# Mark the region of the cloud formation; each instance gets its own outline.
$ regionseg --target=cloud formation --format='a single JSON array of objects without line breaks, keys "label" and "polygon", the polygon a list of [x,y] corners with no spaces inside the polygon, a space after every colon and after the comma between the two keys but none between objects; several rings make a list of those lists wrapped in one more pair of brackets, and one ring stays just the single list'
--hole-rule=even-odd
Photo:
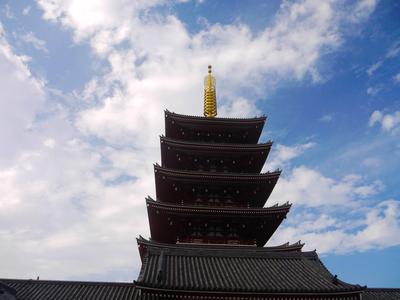
[{"label": "cloud formation", "polygon": [[396,111],[392,113],[388,113],[386,114],[381,111],[377,110],[371,114],[369,121],[369,126],[372,127],[377,124],[379,124],[382,130],[385,131],[394,133],[397,132],[398,127],[400,123],[400,111]]},{"label": "cloud formation", "polygon": [[37,50],[44,51],[42,52],[48,53],[48,52],[45,41],[38,38],[36,36],[33,32],[30,31],[21,35],[17,35],[18,39],[19,39],[23,42],[31,45]]}]

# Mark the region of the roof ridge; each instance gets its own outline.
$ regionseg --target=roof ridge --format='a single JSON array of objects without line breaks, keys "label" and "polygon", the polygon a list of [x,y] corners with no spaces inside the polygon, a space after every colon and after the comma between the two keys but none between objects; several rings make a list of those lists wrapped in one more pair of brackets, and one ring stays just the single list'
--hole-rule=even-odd
[{"label": "roof ridge", "polygon": [[281,205],[276,204],[272,206],[268,207],[260,207],[262,208],[254,207],[225,207],[221,206],[215,207],[202,206],[186,205],[179,205],[161,202],[154,200],[149,196],[145,198],[148,205],[151,204],[155,206],[162,207],[169,209],[191,210],[208,211],[215,211],[238,212],[276,212],[274,211],[280,212],[285,209],[290,208],[292,204],[287,202]]},{"label": "roof ridge", "polygon": [[[235,250],[248,250],[260,252],[268,252],[275,251],[280,248],[285,251],[293,247],[301,249],[305,244],[299,244],[299,241],[295,243],[291,244],[287,242],[283,244],[275,246],[270,246],[258,247],[250,245],[232,244],[195,244],[191,243],[179,244],[170,244],[162,243],[150,240],[148,240],[141,236],[137,239],[137,243],[140,244],[147,245],[151,247],[166,248],[183,248],[190,249],[207,248],[211,250],[219,249],[220,250],[232,249]],[[314,251],[302,251],[305,252],[316,252]]]},{"label": "roof ridge", "polygon": [[265,177],[273,177],[281,174],[282,170],[278,169],[273,171],[269,171],[262,173],[232,173],[228,172],[228,173],[217,172],[195,171],[190,171],[177,169],[167,168],[154,163],[154,169],[161,172],[173,174],[176,176],[183,176],[200,177],[198,178],[205,177],[211,177],[215,178],[216,177],[234,179],[232,180],[239,179],[249,179],[247,180],[256,179],[261,179]]},{"label": "roof ridge", "polygon": [[229,121],[240,121],[244,122],[257,121],[264,121],[268,118],[264,115],[262,116],[258,116],[250,118],[229,117],[219,117],[207,118],[202,116],[188,115],[180,114],[173,112],[170,111],[166,109],[164,111],[165,115],[171,115],[177,118],[188,119],[192,119],[202,121],[214,121],[218,122]]},{"label": "roof ridge", "polygon": [[290,259],[301,260],[314,261],[318,259],[318,255],[313,251],[281,251],[283,252],[275,251],[257,251],[257,249],[264,247],[255,247],[252,249],[248,248],[244,249],[217,249],[219,250],[208,248],[165,248],[154,246],[149,246],[147,252],[149,256],[154,255],[159,255],[163,252],[165,256],[173,256],[196,257],[214,257],[235,258],[258,259]]},{"label": "roof ridge", "polygon": [[160,142],[162,143],[167,142],[165,143],[178,144],[184,146],[188,146],[214,148],[224,148],[233,149],[237,148],[258,149],[262,148],[271,147],[273,143],[273,142],[274,141],[270,140],[264,143],[251,144],[247,144],[225,143],[210,143],[202,142],[188,141],[180,140],[169,138],[163,135],[160,135]]},{"label": "roof ridge", "polygon": [[133,285],[133,283],[131,282],[122,282],[100,281],[94,281],[62,280],[54,280],[28,279],[6,278],[0,278],[0,281],[5,282],[22,282],[26,283],[43,284],[69,284],[74,285],[72,284],[93,285],[108,285],[119,286],[117,285],[126,286]]},{"label": "roof ridge", "polygon": [[393,291],[400,292],[400,287],[398,288],[387,288],[371,287],[373,288],[368,287],[367,286],[366,291],[384,291],[382,292],[388,291],[386,292]]}]

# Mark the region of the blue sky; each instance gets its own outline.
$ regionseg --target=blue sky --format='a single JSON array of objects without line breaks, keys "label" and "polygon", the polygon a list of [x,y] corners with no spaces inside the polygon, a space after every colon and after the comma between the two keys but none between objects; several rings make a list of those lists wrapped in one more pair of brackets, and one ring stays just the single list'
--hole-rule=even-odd
[{"label": "blue sky", "polygon": [[208,65],[212,63],[217,82],[219,116],[246,117],[265,114],[269,117],[261,140],[274,139],[274,148],[263,171],[281,167],[283,174],[267,205],[289,201],[294,204],[288,218],[268,244],[303,241],[307,250],[316,249],[330,270],[343,280],[373,287],[400,287],[400,189],[398,185],[400,160],[400,4],[395,1],[263,1],[110,1],[45,0],[29,1],[0,1],[0,71],[2,90],[0,118],[0,257],[6,258],[0,277],[129,281],[136,278],[140,265],[135,239],[140,234],[149,235],[144,199],[147,194],[154,195],[152,164],[159,161],[158,137],[163,131],[163,109],[199,116],[202,112],[202,80]]}]

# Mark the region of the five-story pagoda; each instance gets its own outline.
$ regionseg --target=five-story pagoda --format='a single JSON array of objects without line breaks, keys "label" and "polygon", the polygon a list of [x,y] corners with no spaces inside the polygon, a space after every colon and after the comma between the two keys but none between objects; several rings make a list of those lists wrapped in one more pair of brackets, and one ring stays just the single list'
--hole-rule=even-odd
[{"label": "five-story pagoda", "polygon": [[286,216],[290,208],[290,203],[264,207],[280,175],[280,170],[260,174],[273,142],[258,143],[266,118],[262,117],[245,119],[217,118],[215,79],[211,74],[211,65],[205,79],[204,96],[204,117],[188,116],[165,111],[165,136],[160,137],[161,151],[161,165],[154,165],[156,199],[146,198],[151,235],[150,241],[140,237],[138,243],[142,266],[139,276],[135,284],[136,296],[140,299],[328,299],[360,299],[362,287],[341,282],[325,268],[315,251],[303,252],[301,242],[271,247],[264,247],[267,242]]}]

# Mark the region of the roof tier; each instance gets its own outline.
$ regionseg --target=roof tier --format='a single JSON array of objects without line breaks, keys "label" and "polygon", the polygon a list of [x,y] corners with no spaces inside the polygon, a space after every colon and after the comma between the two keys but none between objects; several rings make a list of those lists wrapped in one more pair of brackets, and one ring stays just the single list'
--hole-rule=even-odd
[{"label": "roof tier", "polygon": [[291,206],[290,204],[265,208],[237,208],[215,207],[189,206],[175,205],[164,203],[147,198],[146,200],[152,239],[158,242],[175,244],[176,243],[207,243],[230,244],[239,244],[256,245],[260,247],[264,246],[269,239],[286,216]]},{"label": "roof tier", "polygon": [[252,144],[256,144],[258,141],[265,123],[266,117],[248,118],[237,119],[231,118],[221,118],[217,117],[213,118],[209,118],[196,116],[190,116],[173,113],[166,110],[165,113],[165,128],[166,136],[173,139],[190,141],[205,142],[230,143]]},{"label": "roof tier", "polygon": [[270,195],[280,175],[280,171],[271,172],[260,174],[241,174],[227,173],[186,171],[169,169],[156,165],[154,166],[157,200],[163,202],[196,205],[227,206],[256,207],[263,207],[266,201]]},{"label": "roof tier", "polygon": [[[11,289],[16,291],[15,299],[22,300],[41,300],[46,299],[69,300],[136,300],[143,299],[150,300],[175,299],[181,299],[204,300],[212,299],[217,300],[227,299],[234,300],[288,300],[309,299],[320,300],[324,299],[328,300],[360,300],[360,295],[359,291],[339,292],[307,293],[292,293],[288,292],[268,293],[253,292],[249,293],[243,292],[221,292],[189,290],[175,290],[140,286],[140,282],[135,283],[117,282],[98,282],[76,281],[41,280],[23,279],[0,279],[0,295],[4,297],[5,295],[10,297],[5,299],[13,299],[13,293],[6,292]],[[369,300],[391,300],[400,299],[400,289],[378,288],[368,288],[361,291],[362,299]]]},{"label": "roof tier", "polygon": [[210,171],[240,173],[259,173],[264,165],[273,142],[269,142],[262,144],[227,144],[207,143],[187,142],[174,140],[164,137],[160,137],[161,149],[161,158],[162,166],[167,168],[185,170]]},{"label": "roof tier", "polygon": [[[0,279],[10,287],[16,290],[16,300],[23,300],[91,300],[136,300],[140,299],[133,283],[119,282],[98,282],[76,281],[41,280],[23,279]],[[0,299],[3,299],[1,294],[0,292]]]},{"label": "roof tier", "polygon": [[[22,300],[42,300],[46,299],[69,300],[141,300],[139,299],[152,300],[179,299],[204,300],[267,300],[297,300],[301,299],[328,300],[360,300],[360,295],[359,291],[339,292],[307,293],[287,293],[283,292],[273,293],[253,292],[249,293],[243,292],[224,292],[189,290],[176,290],[147,287],[140,285],[142,283],[110,282],[68,281],[48,280],[16,279],[0,279],[0,281],[16,291],[15,299]],[[367,288],[361,293],[362,299],[371,300],[392,300],[399,299],[400,295],[400,289],[371,289]],[[0,293],[3,291],[0,284]],[[13,299],[12,294],[11,297],[4,299]],[[11,295],[6,293],[6,297]]]},{"label": "roof tier", "polygon": [[160,243],[152,240],[148,240],[140,236],[137,240],[139,251],[142,262],[143,262],[149,248],[172,249],[179,249],[189,251],[196,251],[199,249],[213,249],[216,251],[239,251],[243,250],[250,251],[255,253],[268,251],[277,252],[286,252],[301,251],[304,245],[301,241],[291,244],[288,242],[284,244],[275,246],[261,247],[257,247],[244,245],[222,244],[186,244],[182,243],[176,244],[172,244]]},{"label": "roof tier", "polygon": [[[315,252],[303,252],[295,251],[291,252],[257,251],[247,248],[242,248],[223,250],[217,250],[213,247],[193,248],[187,249],[183,247],[163,247],[147,245],[147,250],[137,282],[137,286],[163,290],[186,291],[227,292],[231,293],[280,294],[312,295],[321,294],[339,295],[343,294],[359,296],[363,288],[358,285],[352,285],[339,280],[330,273],[322,263]],[[316,299],[312,297],[308,299]]]}]

